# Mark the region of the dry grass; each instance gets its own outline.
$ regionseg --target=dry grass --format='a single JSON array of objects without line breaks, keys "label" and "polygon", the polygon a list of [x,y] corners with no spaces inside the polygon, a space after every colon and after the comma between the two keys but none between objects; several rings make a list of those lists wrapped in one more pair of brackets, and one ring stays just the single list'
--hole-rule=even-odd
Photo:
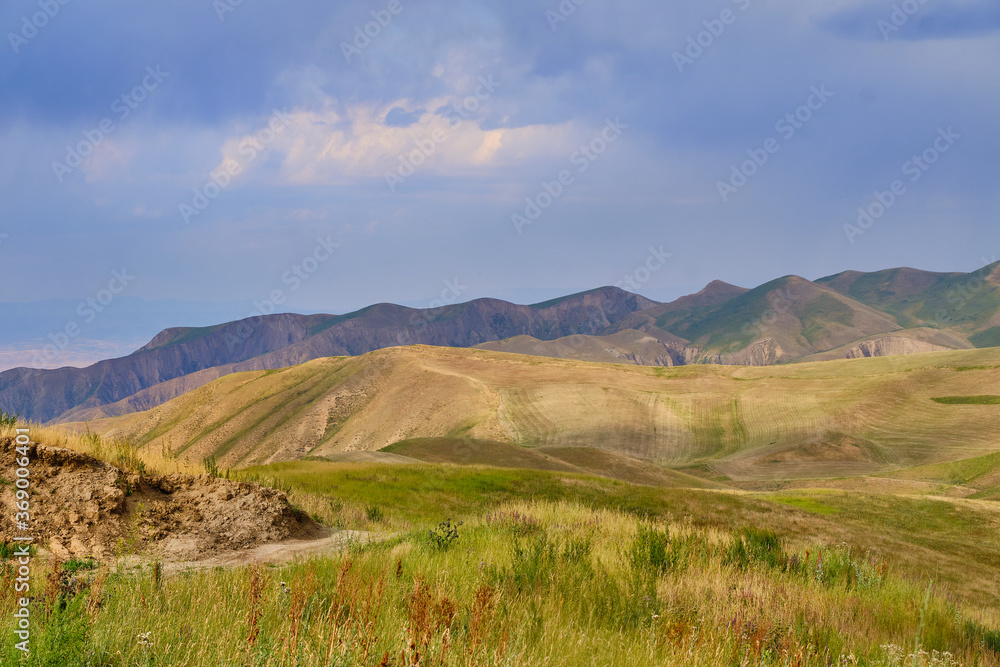
[{"label": "dry grass", "polygon": [[[151,571],[117,572],[72,583],[48,570],[37,575],[48,589],[36,602],[35,664],[188,666],[251,665],[513,666],[780,665],[994,666],[1000,664],[1000,615],[971,611],[870,554],[849,547],[814,544],[805,550],[784,546],[768,531],[700,527],[684,518],[643,519],[615,510],[592,510],[571,502],[541,503],[522,501],[504,505],[469,522],[452,548],[436,548],[422,531],[388,543],[354,547],[349,553],[277,568],[258,567],[194,573],[159,581]],[[8,632],[14,598],[0,592],[0,631]],[[8,591],[12,570],[4,568],[0,590]],[[15,660],[8,643],[0,651],[0,660]]]},{"label": "dry grass", "polygon": [[202,462],[194,463],[187,457],[182,457],[173,452],[167,443],[162,443],[157,447],[141,447],[132,439],[127,436],[102,436],[86,427],[81,428],[62,425],[43,425],[32,423],[18,425],[28,430],[32,440],[54,447],[62,447],[90,455],[96,458],[106,460],[126,470],[141,471],[158,474],[182,473],[187,474],[201,474],[207,472]]},{"label": "dry grass", "polygon": [[535,447],[590,447],[616,452],[674,467],[707,464],[737,480],[830,477],[877,473],[987,454],[1000,448],[1000,410],[988,405],[942,405],[930,399],[950,395],[985,395],[1000,384],[1000,349],[973,350],[756,368],[703,366],[662,369],[546,359],[483,351],[419,346],[381,350],[361,357],[321,359],[278,371],[240,373],[228,376],[152,410],[91,425],[102,432],[130,437],[157,450],[167,441],[196,462],[212,454],[228,467],[344,451],[378,449],[407,438],[431,437],[475,438]]}]

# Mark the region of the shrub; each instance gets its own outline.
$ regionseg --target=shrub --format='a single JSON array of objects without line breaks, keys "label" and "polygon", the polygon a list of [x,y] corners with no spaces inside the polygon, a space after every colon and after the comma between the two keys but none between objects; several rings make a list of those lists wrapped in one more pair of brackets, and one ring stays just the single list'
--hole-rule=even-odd
[{"label": "shrub", "polygon": [[368,520],[372,522],[381,522],[385,517],[385,516],[381,509],[376,505],[368,505],[365,510],[366,514]]},{"label": "shrub", "polygon": [[644,524],[639,526],[636,536],[633,540],[629,556],[630,563],[636,572],[645,572],[659,574],[664,573],[673,568],[676,563],[676,553],[671,548],[671,538],[667,529],[659,530],[654,527]]},{"label": "shrub", "polygon": [[210,456],[203,459],[203,465],[206,473],[215,478],[222,477],[218,467],[216,458],[214,456]]},{"label": "shrub", "polygon": [[788,563],[779,536],[772,531],[753,527],[745,527],[741,533],[732,537],[725,551],[724,560],[727,564],[734,566],[741,570],[755,564],[760,564],[773,568],[782,568]]},{"label": "shrub", "polygon": [[987,628],[972,620],[967,620],[964,625],[965,633],[972,644],[980,647],[984,653],[988,651],[996,655],[1000,656],[1000,630],[995,630]]},{"label": "shrub", "polygon": [[452,526],[450,518],[440,523],[436,529],[428,531],[431,544],[441,550],[446,550],[452,546],[459,538],[458,527],[465,523],[461,521]]}]

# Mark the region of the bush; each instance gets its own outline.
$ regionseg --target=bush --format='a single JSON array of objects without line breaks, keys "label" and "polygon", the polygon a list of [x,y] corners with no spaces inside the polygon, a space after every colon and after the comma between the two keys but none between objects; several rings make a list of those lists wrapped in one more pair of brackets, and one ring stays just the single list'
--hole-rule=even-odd
[{"label": "bush", "polygon": [[459,539],[458,527],[464,524],[461,520],[453,526],[449,517],[440,523],[436,530],[429,530],[429,538],[432,545],[439,549],[446,550],[451,547],[453,543]]},{"label": "bush", "polygon": [[734,566],[741,570],[755,564],[760,564],[773,568],[784,568],[788,561],[783,549],[781,541],[777,534],[770,530],[747,527],[739,534],[732,537],[725,551],[724,560],[727,564]]},{"label": "bush", "polygon": [[218,467],[216,458],[213,456],[208,456],[203,461],[203,465],[207,474],[214,478],[222,477]]},{"label": "bush", "polygon": [[673,568],[676,564],[676,552],[671,549],[671,541],[668,529],[659,530],[649,525],[640,525],[631,547],[629,558],[634,571],[661,574]]},{"label": "bush", "polygon": [[372,522],[382,522],[385,516],[381,509],[376,505],[370,505],[365,508],[367,519]]},{"label": "bush", "polygon": [[1000,631],[987,628],[974,621],[966,620],[964,628],[967,636],[972,644],[980,647],[984,652],[989,651],[996,655],[1000,655]]}]

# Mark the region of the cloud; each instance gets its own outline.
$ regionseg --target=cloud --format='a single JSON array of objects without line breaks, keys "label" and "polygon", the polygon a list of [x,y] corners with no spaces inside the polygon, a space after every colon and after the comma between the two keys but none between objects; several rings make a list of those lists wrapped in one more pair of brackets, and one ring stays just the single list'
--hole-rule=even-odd
[{"label": "cloud", "polygon": [[[18,53],[0,57],[0,194],[6,206],[0,249],[0,285],[11,300],[72,294],[123,260],[141,256],[146,274],[137,289],[180,298],[257,299],[319,236],[344,229],[352,249],[310,286],[311,307],[335,310],[381,300],[419,299],[448,273],[477,278],[477,289],[594,286],[628,270],[646,246],[672,239],[683,284],[718,278],[749,285],[783,273],[818,273],[901,264],[960,269],[970,248],[1000,247],[994,165],[1000,148],[997,1],[928,0],[885,43],[876,24],[912,0],[715,0],[707,3],[585,2],[553,29],[545,14],[560,2],[412,2],[348,63],[341,49],[385,2],[304,0],[294,5],[242,2],[220,22],[209,0],[182,0],[153,4],[110,0],[100,3],[70,3]],[[844,218],[897,175],[901,164],[948,124],[968,138],[931,171],[861,247],[840,248]],[[575,181],[523,238],[512,232],[509,215],[566,167],[571,153],[594,136],[609,116],[630,125],[627,136]],[[827,85],[836,96],[778,152],[729,205],[721,204],[714,184],[776,132],[774,123],[804,103],[812,86]],[[141,83],[146,67],[159,65],[171,76],[60,184],[51,166],[110,114],[112,102]],[[225,160],[238,160],[245,167],[192,225],[184,225],[177,211]],[[710,28],[726,8],[738,15],[681,74],[671,55]],[[287,127],[249,157],[240,148],[267,125],[275,108],[287,113]],[[0,32],[15,29],[34,0],[0,6]],[[404,159],[420,163],[405,184],[389,194],[384,176]],[[483,78],[498,83],[490,96],[476,97]],[[416,153],[437,132],[432,152]]]},{"label": "cloud", "polygon": [[1000,5],[993,0],[971,0],[963,2],[940,0],[899,0],[890,4],[883,2],[852,7],[837,12],[820,21],[820,27],[843,38],[858,40],[876,40],[887,41],[891,39],[910,41],[975,38],[1000,31]]},{"label": "cloud", "polygon": [[[401,160],[409,160],[422,175],[468,178],[495,176],[502,168],[517,168],[552,155],[568,156],[580,131],[571,123],[483,129],[478,123],[453,115],[424,113],[419,121],[406,126],[386,124],[383,120],[388,112],[401,107],[394,102],[389,108],[367,104],[348,105],[341,113],[333,110],[299,110],[288,112],[289,124],[267,148],[268,160],[259,160],[246,171],[273,185],[342,185],[361,182],[383,182],[385,173],[396,169]],[[249,137],[242,135],[229,138],[222,147],[220,167],[230,160],[244,164]],[[446,109],[443,98],[426,101],[428,107]]]},{"label": "cloud", "polygon": [[405,111],[402,107],[396,106],[389,110],[385,117],[384,123],[388,126],[405,128],[410,126],[417,122],[426,111],[423,107],[410,112]]}]

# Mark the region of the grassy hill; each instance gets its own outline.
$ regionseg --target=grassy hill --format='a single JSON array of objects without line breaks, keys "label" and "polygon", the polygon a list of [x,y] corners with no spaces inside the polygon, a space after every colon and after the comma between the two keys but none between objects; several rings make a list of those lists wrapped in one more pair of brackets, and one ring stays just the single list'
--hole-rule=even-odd
[{"label": "grassy hill", "polygon": [[970,274],[941,274],[899,268],[867,274],[849,271],[814,282],[790,275],[749,290],[715,280],[699,292],[664,304],[609,286],[525,307],[489,298],[421,310],[383,303],[343,315],[270,315],[207,327],[166,329],[134,354],[84,367],[44,370],[14,369],[0,373],[0,408],[40,422],[73,422],[126,414],[158,405],[210,380],[234,372],[279,369],[320,358],[353,355],[406,344],[473,347],[560,358],[654,366],[675,366],[696,363],[771,365],[794,361],[895,355],[951,349],[1000,346],[1000,262]]},{"label": "grassy hill", "polygon": [[972,273],[937,273],[905,268],[900,268],[868,273],[846,272],[815,281],[852,298],[893,315],[901,325],[907,328],[926,324],[953,329],[966,335],[979,336],[972,342],[981,347],[1000,344],[1000,271],[1000,261]]},{"label": "grassy hill", "polygon": [[1000,349],[970,350],[765,367],[694,366],[655,368],[581,362],[463,349],[416,346],[381,350],[360,357],[320,359],[286,369],[232,374],[146,412],[91,423],[93,429],[134,438],[154,449],[166,449],[197,462],[210,455],[229,467],[354,451],[375,451],[411,438],[470,438],[534,448],[592,448],[675,468],[697,466],[735,481],[861,475],[974,457],[1000,451],[1000,408],[994,405],[942,404],[933,398],[991,395],[1000,384]]},{"label": "grassy hill", "polygon": [[[344,551],[279,565],[214,568],[163,577],[155,566],[119,568],[91,563],[36,563],[32,590],[47,591],[33,602],[32,665],[239,665],[526,666],[736,665],[994,667],[1000,663],[1000,620],[996,584],[1000,571],[995,545],[1000,535],[1000,517],[994,503],[807,491],[780,494],[658,489],[558,472],[433,465],[351,465],[306,461],[268,465],[248,472],[269,477],[337,525],[376,531]],[[16,597],[0,596],[0,630],[14,634]],[[2,664],[20,662],[12,641],[0,647]],[[0,555],[0,574],[12,584],[15,566]]]},{"label": "grassy hill", "polygon": [[[1000,506],[988,497],[948,498],[839,489],[787,488],[746,492],[661,470],[671,481],[638,479],[660,469],[606,450],[556,445],[526,449],[510,443],[455,435],[398,441],[377,452],[351,452],[254,466],[233,473],[238,481],[259,481],[284,490],[295,506],[335,529],[365,531],[345,549],[288,562],[212,568],[172,575],[155,565],[131,560],[129,565],[36,558],[32,571],[33,665],[302,665],[459,666],[478,665],[706,665],[997,667],[1000,663],[1000,554]],[[980,350],[754,369],[722,367],[648,369],[529,358],[470,350],[419,348],[384,351],[356,359],[319,360],[292,369],[223,378],[203,388],[202,401],[224,400],[251,390],[277,418],[276,428],[293,427],[305,401],[337,387],[381,386],[416,373],[426,394],[450,372],[500,390],[530,367],[531,379],[558,387],[568,371],[615,372],[624,387],[642,387],[639,376],[669,387],[659,390],[677,398],[694,389],[784,391],[784,403],[761,422],[769,423],[825,385],[817,410],[845,391],[879,390],[894,419],[916,419],[921,409],[959,410],[967,423],[984,422],[994,435],[997,405],[979,399],[997,382],[1000,350]],[[1000,481],[1000,450],[987,454],[896,470],[892,478],[916,483],[974,485],[987,491]],[[815,446],[816,461],[850,457],[886,458],[897,447],[870,438],[830,437]],[[17,597],[0,594],[0,631],[13,635]],[[0,577],[11,592],[17,570],[9,545],[0,545]],[[2,665],[20,661],[11,641],[0,647]],[[245,427],[264,414],[247,404],[239,424]],[[394,405],[396,420],[404,420],[413,403]],[[595,476],[612,470],[642,484]],[[970,402],[935,403],[933,397],[971,397]],[[788,464],[789,452],[771,453],[762,456]],[[201,424],[226,429],[203,414]],[[56,430],[32,429],[43,440]]]},{"label": "grassy hill", "polygon": [[788,276],[765,284],[676,323],[657,319],[658,326],[699,346],[703,356],[720,355],[720,361],[726,361],[726,355],[739,352],[761,338],[770,338],[779,351],[774,361],[789,360],[837,347],[873,334],[882,334],[902,328],[886,315],[832,290],[795,276]]}]

